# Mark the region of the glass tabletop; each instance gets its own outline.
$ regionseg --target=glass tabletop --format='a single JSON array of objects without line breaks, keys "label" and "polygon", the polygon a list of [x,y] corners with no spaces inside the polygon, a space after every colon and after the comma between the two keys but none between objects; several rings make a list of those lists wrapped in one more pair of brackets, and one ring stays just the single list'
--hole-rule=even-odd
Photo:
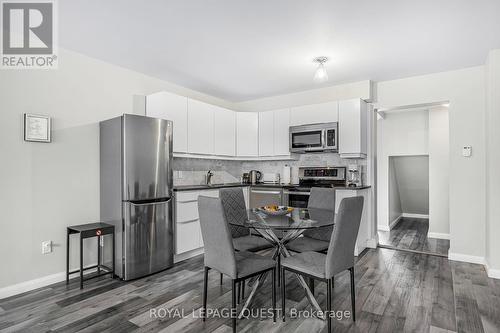
[{"label": "glass tabletop", "polygon": [[335,212],[330,210],[310,208],[311,209],[299,208],[294,208],[291,212],[285,215],[278,216],[266,214],[265,212],[259,209],[250,209],[245,212],[247,217],[245,220],[236,222],[231,222],[230,225],[259,229],[293,230],[300,229],[311,229],[330,226],[334,225],[335,221]]}]

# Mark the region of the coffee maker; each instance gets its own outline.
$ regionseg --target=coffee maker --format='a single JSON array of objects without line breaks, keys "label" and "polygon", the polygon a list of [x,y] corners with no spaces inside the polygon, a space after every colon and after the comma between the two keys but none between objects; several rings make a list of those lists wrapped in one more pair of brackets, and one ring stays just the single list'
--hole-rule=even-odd
[{"label": "coffee maker", "polygon": [[347,186],[350,187],[358,187],[362,186],[361,175],[361,166],[356,164],[349,164],[347,168]]}]

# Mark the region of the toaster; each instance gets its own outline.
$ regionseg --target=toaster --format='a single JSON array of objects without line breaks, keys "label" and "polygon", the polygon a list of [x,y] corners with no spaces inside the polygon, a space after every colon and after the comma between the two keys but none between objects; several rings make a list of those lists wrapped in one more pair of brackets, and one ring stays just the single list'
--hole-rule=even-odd
[{"label": "toaster", "polygon": [[280,174],[278,173],[263,173],[262,180],[263,184],[264,183],[278,184],[280,181]]}]

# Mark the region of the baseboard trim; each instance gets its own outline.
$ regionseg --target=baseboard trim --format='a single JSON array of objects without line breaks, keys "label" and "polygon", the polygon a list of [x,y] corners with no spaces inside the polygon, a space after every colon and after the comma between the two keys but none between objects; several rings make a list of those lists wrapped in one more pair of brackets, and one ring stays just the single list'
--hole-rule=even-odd
[{"label": "baseboard trim", "polygon": [[[0,300],[6,298],[24,293],[30,291],[41,288],[46,287],[55,283],[58,283],[66,280],[66,271],[61,272],[22,282],[20,283],[0,288]],[[90,269],[85,271],[85,274],[91,273],[96,271],[96,269]],[[92,263],[84,266],[84,268],[96,265],[96,263]],[[76,274],[72,274],[69,279],[75,278]],[[77,269],[79,268],[71,268],[71,270]]]},{"label": "baseboard trim", "polygon": [[423,214],[414,214],[408,213],[404,213],[403,212],[402,217],[411,218],[415,218],[428,219],[429,217],[429,215]]},{"label": "baseboard trim", "polygon": [[487,274],[489,278],[498,279],[500,279],[500,269],[494,269],[490,268],[488,263],[486,262],[485,266]]},{"label": "baseboard trim", "polygon": [[389,224],[389,230],[392,230],[403,217],[403,215],[399,215],[398,217]]},{"label": "baseboard trim", "polygon": [[56,283],[60,282],[65,280],[66,276],[66,272],[57,273],[35,279],[23,282],[13,285],[2,288],[0,288],[0,299],[9,297],[43,287]]},{"label": "baseboard trim", "polygon": [[451,253],[451,251],[448,255],[449,260],[465,262],[476,264],[481,264],[486,266],[486,262],[484,257],[466,255],[457,253]]},{"label": "baseboard trim", "polygon": [[382,231],[390,231],[389,226],[383,225],[379,225],[381,226],[377,226],[377,230]]},{"label": "baseboard trim", "polygon": [[191,258],[204,253],[204,247],[192,250],[176,255],[174,255],[174,263],[177,263]]},{"label": "baseboard trim", "polygon": [[375,238],[371,238],[366,241],[366,247],[375,249],[376,247],[377,249],[378,242],[379,241]]},{"label": "baseboard trim", "polygon": [[440,233],[428,232],[428,238],[443,239],[450,240],[450,234],[444,233]]}]

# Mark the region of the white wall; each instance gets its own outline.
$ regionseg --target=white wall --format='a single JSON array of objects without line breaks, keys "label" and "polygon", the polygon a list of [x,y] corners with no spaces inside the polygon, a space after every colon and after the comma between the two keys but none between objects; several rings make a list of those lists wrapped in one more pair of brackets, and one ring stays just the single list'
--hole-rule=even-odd
[{"label": "white wall", "polygon": [[[429,215],[429,156],[422,156],[400,156],[392,157],[394,167],[394,171],[397,181],[398,191],[401,203],[401,207],[403,214]],[[429,222],[432,224],[433,220]]]},{"label": "white wall", "polygon": [[[59,70],[3,70],[0,74],[0,149],[2,156],[0,167],[0,189],[1,233],[3,237],[0,247],[2,270],[0,274],[0,288],[6,286],[65,271],[65,238],[66,226],[99,220],[99,168],[98,121],[127,113],[132,113],[132,95],[162,90],[169,90],[224,106],[229,106],[225,102],[175,85],[68,51],[61,50]],[[23,142],[22,116],[23,112],[46,114],[53,117],[53,142],[49,144]],[[41,255],[41,243],[45,240],[53,240],[54,253]],[[76,263],[76,251],[71,259]]]},{"label": "white wall", "polygon": [[378,160],[377,171],[377,221],[378,225],[381,230],[387,230],[387,226],[394,220],[394,216],[389,216],[390,209],[389,204],[389,158],[393,156],[428,155],[428,123],[429,119],[427,110],[421,110],[419,111],[407,111],[386,113],[385,118],[377,121],[377,156]]},{"label": "white wall", "polygon": [[[377,86],[377,107],[389,107],[421,104],[433,102],[450,101],[449,114],[450,148],[450,232],[451,236],[450,249],[450,257],[456,259],[463,258],[480,261],[485,255],[485,144],[485,78],[483,66],[479,66],[460,70],[395,80],[379,82]],[[474,153],[472,157],[468,158],[462,157],[461,153],[463,145],[472,145]],[[379,186],[383,185],[379,180]]]},{"label": "white wall", "polygon": [[498,241],[500,234],[500,176],[499,172],[500,160],[500,133],[499,129],[500,125],[500,50],[496,50],[489,53],[486,68],[486,97],[487,101],[485,122],[486,132],[486,165],[485,169],[487,178],[486,187],[486,259],[489,267],[488,272],[490,276],[494,276],[500,279],[500,242]]},{"label": "white wall", "polygon": [[382,230],[389,231],[390,227],[394,225],[403,214],[403,209],[402,211],[400,196],[396,173],[394,165],[394,158],[389,158],[388,165],[388,172],[389,176],[388,183],[388,193],[389,199],[388,204],[389,220],[389,225],[384,224],[379,226]]},{"label": "white wall", "polygon": [[450,224],[449,219],[449,128],[449,116],[447,107],[438,109],[434,108],[429,113],[429,208],[429,213],[431,220],[429,226],[429,236],[448,237]]}]

